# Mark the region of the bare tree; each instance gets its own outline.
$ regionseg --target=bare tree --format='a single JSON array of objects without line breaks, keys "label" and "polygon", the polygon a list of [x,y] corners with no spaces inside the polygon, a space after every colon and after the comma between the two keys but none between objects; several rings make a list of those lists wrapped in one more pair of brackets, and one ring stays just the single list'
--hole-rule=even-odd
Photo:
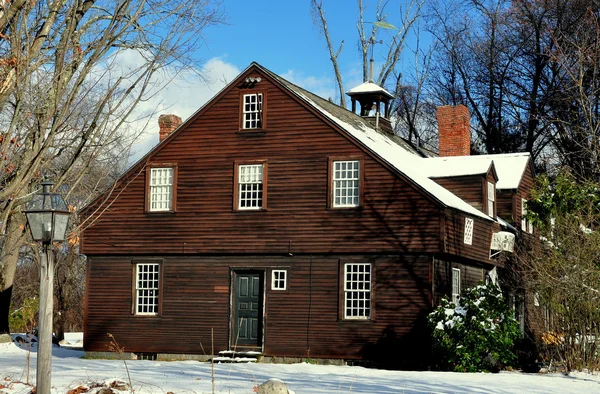
[{"label": "bare tree", "polygon": [[[358,16],[357,25],[359,51],[362,64],[363,81],[372,80],[381,86],[385,86],[388,80],[393,74],[400,60],[408,35],[412,30],[414,24],[418,19],[425,0],[411,0],[403,6],[401,2],[395,2],[398,8],[399,22],[398,28],[387,22],[389,15],[386,10],[389,5],[389,1],[379,0],[376,6],[374,18],[370,20],[365,20],[365,6],[362,0],[357,0]],[[339,56],[343,47],[344,40],[336,50],[330,37],[322,0],[312,0],[311,7],[315,16],[314,21],[325,38],[334,70],[337,85],[340,96],[340,105],[345,106],[344,91],[342,77],[338,61]],[[374,45],[381,42],[387,45],[387,51],[380,57],[374,60],[381,61],[377,76],[370,77],[370,60],[374,55]],[[378,33],[382,29],[388,33],[385,40],[376,41]]]},{"label": "bare tree", "polygon": [[538,338],[543,337],[546,342],[541,344],[542,349],[546,346],[552,350],[552,356],[558,358],[569,371],[586,369],[593,371],[600,369],[600,311],[597,306],[600,301],[600,233],[597,228],[600,223],[599,196],[600,185],[595,182],[578,180],[568,171],[562,171],[553,179],[541,177],[531,199],[527,203],[528,219],[534,221],[539,238],[524,238],[520,241],[525,244],[526,252],[518,254],[517,268],[529,293],[537,295],[538,308],[546,310],[542,321],[538,323]]},{"label": "bare tree", "polygon": [[92,166],[116,156],[123,156],[131,144],[128,127],[135,107],[158,92],[162,86],[157,77],[161,76],[163,84],[184,68],[197,69],[195,54],[201,42],[203,28],[221,22],[222,14],[217,0],[187,1],[183,0],[54,0],[40,3],[16,0],[0,2],[0,150],[2,157],[0,172],[0,332],[8,332],[8,312],[18,253],[25,237],[22,209],[29,195],[36,191],[39,180],[45,175],[54,179],[59,188],[66,184],[67,190],[75,189]]}]

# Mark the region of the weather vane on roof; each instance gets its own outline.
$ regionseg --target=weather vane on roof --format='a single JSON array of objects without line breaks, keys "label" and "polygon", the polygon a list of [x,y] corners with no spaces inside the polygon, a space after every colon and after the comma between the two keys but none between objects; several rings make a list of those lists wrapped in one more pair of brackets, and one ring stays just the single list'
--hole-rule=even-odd
[{"label": "weather vane on roof", "polygon": [[[369,40],[369,44],[371,45],[370,71],[369,78],[369,82],[374,82],[374,75],[373,71],[374,63],[374,48],[375,44],[380,43],[378,44],[383,44],[383,40],[376,40],[373,34]],[[375,22],[366,22],[369,23],[373,23],[376,27],[384,29],[393,30],[398,29],[393,25],[384,21],[379,21]]]}]

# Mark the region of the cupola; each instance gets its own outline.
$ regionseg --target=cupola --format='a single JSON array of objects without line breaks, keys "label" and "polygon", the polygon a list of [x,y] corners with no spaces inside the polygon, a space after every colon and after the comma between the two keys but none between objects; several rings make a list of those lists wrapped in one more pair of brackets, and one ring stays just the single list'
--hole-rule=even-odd
[{"label": "cupola", "polygon": [[393,129],[389,120],[391,108],[390,101],[394,96],[373,82],[367,81],[356,87],[349,90],[346,94],[351,97],[352,105],[352,112],[357,113],[357,101],[360,105],[360,116],[367,120],[377,129],[393,134]]}]

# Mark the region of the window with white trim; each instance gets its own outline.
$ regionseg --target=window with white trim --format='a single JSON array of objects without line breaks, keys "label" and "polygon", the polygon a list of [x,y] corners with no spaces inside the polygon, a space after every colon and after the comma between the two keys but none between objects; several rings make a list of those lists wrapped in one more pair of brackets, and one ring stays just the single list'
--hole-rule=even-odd
[{"label": "window with white trim", "polygon": [[160,264],[156,263],[136,263],[136,281],[135,314],[140,315],[158,315],[159,297]]},{"label": "window with white trim", "polygon": [[333,200],[333,207],[357,207],[360,203],[359,199],[360,193],[360,160],[348,160],[346,161],[333,161],[333,174],[332,178]]},{"label": "window with white trim", "polygon": [[527,200],[525,199],[521,199],[521,229],[526,232],[531,233],[533,233],[534,229],[533,224],[531,221],[526,218],[527,212]]},{"label": "window with white trim", "polygon": [[452,302],[456,304],[458,303],[460,297],[461,289],[460,269],[454,268],[452,268]]},{"label": "window with white trim", "polygon": [[173,206],[173,190],[174,168],[170,167],[166,167],[162,168],[150,168],[149,193],[149,211],[171,211]]},{"label": "window with white trim", "polygon": [[371,263],[345,263],[344,268],[344,318],[349,319],[366,320],[370,318],[371,312]]},{"label": "window with white trim", "polygon": [[473,232],[474,224],[474,220],[471,218],[465,218],[464,237],[464,243],[470,245],[472,245]]},{"label": "window with white trim", "polygon": [[238,165],[238,209],[243,210],[255,210],[263,208],[263,176],[264,164],[252,164],[250,165]]},{"label": "window with white trim", "polygon": [[287,277],[287,271],[285,270],[273,270],[272,273],[272,278],[271,289],[274,290],[286,290],[287,286],[286,287]]},{"label": "window with white trim", "polygon": [[254,93],[252,94],[243,94],[243,115],[242,119],[243,123],[243,129],[261,129],[263,126],[263,93]]},{"label": "window with white trim", "polygon": [[487,203],[488,209],[488,215],[494,217],[495,194],[495,187],[493,183],[489,182],[487,182],[487,199],[488,205]]}]

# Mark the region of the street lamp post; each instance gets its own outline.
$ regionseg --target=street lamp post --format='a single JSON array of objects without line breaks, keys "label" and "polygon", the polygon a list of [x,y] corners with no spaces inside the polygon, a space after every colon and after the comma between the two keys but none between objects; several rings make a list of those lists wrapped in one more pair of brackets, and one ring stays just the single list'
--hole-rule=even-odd
[{"label": "street lamp post", "polygon": [[64,241],[70,213],[66,204],[62,197],[58,194],[49,192],[53,182],[42,182],[43,190],[41,194],[36,194],[27,205],[26,214],[33,240],[42,244],[43,253],[41,254],[40,269],[40,300],[38,330],[38,346],[36,380],[36,394],[50,394],[51,382],[52,336],[54,264],[53,257],[49,250],[53,242],[60,242]]}]

